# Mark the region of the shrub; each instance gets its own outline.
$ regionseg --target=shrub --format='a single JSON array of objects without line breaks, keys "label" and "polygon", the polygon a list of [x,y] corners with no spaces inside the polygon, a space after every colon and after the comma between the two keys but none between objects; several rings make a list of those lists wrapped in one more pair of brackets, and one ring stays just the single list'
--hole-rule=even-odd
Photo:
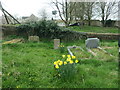
[{"label": "shrub", "polygon": [[[77,40],[83,37],[83,36],[86,37],[82,34],[77,33],[79,32],[70,31],[69,29],[63,28],[58,26],[57,23],[53,22],[55,21],[51,21],[41,20],[43,21],[33,22],[21,25],[17,27],[19,35],[28,37],[28,36],[32,35],[32,36],[36,35],[40,37],[41,38],[46,38],[53,39],[58,38],[65,41],[76,40]],[[72,34],[72,38],[71,36]]]},{"label": "shrub", "polygon": [[115,22],[116,21],[110,19],[106,21],[105,26],[108,27],[113,27]]},{"label": "shrub", "polygon": [[24,36],[28,36],[32,34],[31,31],[32,31],[32,27],[28,24],[24,24],[20,25],[16,27],[17,29],[17,30],[18,35],[22,36],[20,35]]},{"label": "shrub", "polygon": [[36,35],[40,37],[53,38],[51,39],[56,38],[61,38],[61,34],[60,33],[62,32],[61,28],[57,25],[58,24],[53,21],[49,21],[43,20],[41,21],[28,23],[23,25],[18,26],[17,28],[19,33],[26,33],[27,36],[32,35]]}]

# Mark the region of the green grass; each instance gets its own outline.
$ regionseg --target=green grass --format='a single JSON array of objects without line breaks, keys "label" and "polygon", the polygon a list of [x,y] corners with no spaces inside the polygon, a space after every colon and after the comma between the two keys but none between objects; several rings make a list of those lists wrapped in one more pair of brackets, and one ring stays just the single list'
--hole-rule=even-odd
[{"label": "green grass", "polygon": [[70,30],[75,31],[83,32],[87,32],[100,33],[118,33],[118,28],[114,27],[103,27],[89,26],[85,26],[81,27],[77,26],[72,26],[74,27],[68,27]]},{"label": "green grass", "polygon": [[[39,42],[41,43],[29,43],[31,42],[21,43],[15,44],[3,45],[2,54],[2,63],[3,63],[2,67],[3,75],[2,82],[3,88],[17,88],[15,87],[22,88],[117,88],[118,86],[118,63],[114,61],[112,61],[108,62],[95,59],[80,60],[82,61],[76,66],[77,70],[77,73],[74,80],[71,82],[63,82],[58,78],[56,76],[55,70],[53,64],[53,62],[61,58],[61,55],[66,54],[68,54],[67,50],[64,50],[67,52],[61,54],[59,50],[54,50],[53,47],[53,41],[43,40]],[[62,43],[66,46],[65,47],[72,45],[78,45],[83,47],[85,49],[84,40],[78,40],[80,41],[64,42]],[[101,45],[103,46],[107,46],[116,47],[117,41],[102,41]],[[118,49],[113,50],[112,48],[111,50],[105,49],[114,54],[117,58],[117,54],[116,50]]]}]

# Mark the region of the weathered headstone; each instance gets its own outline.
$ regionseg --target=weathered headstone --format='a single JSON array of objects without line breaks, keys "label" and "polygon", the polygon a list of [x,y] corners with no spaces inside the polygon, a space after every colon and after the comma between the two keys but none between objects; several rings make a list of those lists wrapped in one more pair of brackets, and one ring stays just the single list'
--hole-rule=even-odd
[{"label": "weathered headstone", "polygon": [[99,39],[97,38],[88,38],[85,42],[87,48],[95,48],[99,47]]},{"label": "weathered headstone", "polygon": [[54,49],[58,49],[60,45],[60,39],[54,39]]},{"label": "weathered headstone", "polygon": [[29,36],[28,40],[31,41],[35,42],[33,41],[38,42],[39,42],[39,37],[37,36]]}]

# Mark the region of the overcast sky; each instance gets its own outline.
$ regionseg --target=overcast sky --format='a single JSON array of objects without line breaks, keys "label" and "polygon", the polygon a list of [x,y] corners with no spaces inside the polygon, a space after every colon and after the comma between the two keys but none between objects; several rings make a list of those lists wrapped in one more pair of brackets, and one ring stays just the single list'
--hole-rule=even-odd
[{"label": "overcast sky", "polygon": [[[52,16],[52,11],[54,10],[50,4],[51,0],[0,0],[4,9],[8,11],[9,13],[13,15],[24,16],[30,16],[32,14],[36,14],[34,15],[39,16],[38,13],[39,12],[43,10],[41,9],[46,9],[46,12],[49,13],[49,16]],[[0,17],[2,14],[0,10],[0,12]]]},{"label": "overcast sky", "polygon": [[[39,17],[40,15],[37,13],[43,10],[44,8],[48,14],[48,15],[51,19],[53,17],[52,12],[54,9],[55,11],[55,7],[54,7],[49,3],[53,0],[0,0],[4,9],[8,11],[8,12],[14,16],[15,16],[15,15],[19,17],[26,16],[31,16],[29,15],[33,14]],[[0,15],[1,17],[2,13],[0,10]],[[60,1],[62,0],[58,0]],[[57,16],[58,18],[58,15]]]}]

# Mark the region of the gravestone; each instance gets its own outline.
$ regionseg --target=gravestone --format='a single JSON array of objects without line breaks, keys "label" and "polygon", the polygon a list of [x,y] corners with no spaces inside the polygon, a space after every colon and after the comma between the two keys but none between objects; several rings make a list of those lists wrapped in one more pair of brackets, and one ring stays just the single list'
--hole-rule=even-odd
[{"label": "gravestone", "polygon": [[54,49],[58,49],[60,45],[60,39],[54,39]]},{"label": "gravestone", "polygon": [[99,47],[99,39],[97,38],[88,38],[85,42],[87,48],[95,48]]},{"label": "gravestone", "polygon": [[34,42],[39,42],[39,37],[37,36],[29,36],[28,41],[34,41],[32,42],[36,41]]}]

